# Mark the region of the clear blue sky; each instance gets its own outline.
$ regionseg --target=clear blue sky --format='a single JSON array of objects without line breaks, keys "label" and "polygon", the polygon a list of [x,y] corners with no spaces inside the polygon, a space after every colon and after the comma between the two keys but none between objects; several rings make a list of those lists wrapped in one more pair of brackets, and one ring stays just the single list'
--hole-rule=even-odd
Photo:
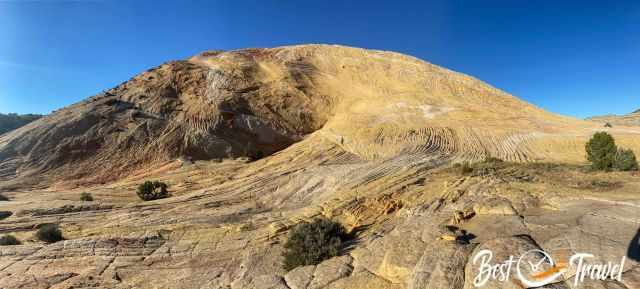
[{"label": "clear blue sky", "polygon": [[0,0],[0,112],[47,113],[112,87],[149,68],[169,60],[183,59],[205,50],[262,47],[307,43],[329,43],[402,52],[451,69],[472,75],[550,111],[580,117],[610,113],[627,113],[640,107],[640,2],[636,1],[546,1],[397,1],[186,1],[96,0],[56,1]]}]

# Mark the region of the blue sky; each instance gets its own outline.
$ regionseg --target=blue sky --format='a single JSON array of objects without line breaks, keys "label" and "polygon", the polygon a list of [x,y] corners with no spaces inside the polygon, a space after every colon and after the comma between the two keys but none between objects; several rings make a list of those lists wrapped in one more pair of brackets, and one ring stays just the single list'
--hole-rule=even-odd
[{"label": "blue sky", "polygon": [[640,2],[634,1],[515,1],[270,1],[149,1],[84,0],[68,1],[46,0],[0,0],[0,112],[47,113],[112,87],[147,69],[169,60],[183,59],[208,49],[230,49],[308,43],[328,43],[402,52],[448,68],[471,75],[550,111],[580,117],[610,113],[624,114],[640,108]]}]

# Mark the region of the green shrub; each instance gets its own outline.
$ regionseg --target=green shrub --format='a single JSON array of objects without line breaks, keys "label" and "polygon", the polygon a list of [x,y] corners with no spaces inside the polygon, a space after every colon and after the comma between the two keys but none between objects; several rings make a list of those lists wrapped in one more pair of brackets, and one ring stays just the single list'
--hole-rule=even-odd
[{"label": "green shrub", "polygon": [[260,160],[260,159],[264,158],[265,155],[264,152],[259,150],[255,152],[250,155],[250,159],[253,161]]},{"label": "green shrub", "polygon": [[461,175],[482,176],[486,176],[494,174],[500,169],[505,167],[510,164],[499,158],[493,157],[486,157],[483,161],[477,162],[472,163],[467,161],[462,162],[453,164],[453,168],[457,173]]},{"label": "green shrub", "polygon": [[631,149],[622,149],[622,148],[617,151],[614,165],[617,170],[626,171],[631,171],[638,170],[638,163],[636,157],[634,153]]},{"label": "green shrub", "polygon": [[469,164],[470,163],[466,161],[460,164],[459,165],[459,169],[461,174],[470,174],[474,172],[474,168]]},{"label": "green shrub", "polygon": [[36,237],[40,240],[49,243],[54,243],[63,240],[62,233],[57,224],[46,224],[42,226],[41,226],[36,233]]},{"label": "green shrub", "polygon": [[288,239],[284,246],[285,250],[283,268],[288,271],[300,266],[315,265],[323,261],[338,255],[347,236],[344,227],[340,224],[327,219],[321,218],[309,223],[302,223],[293,228],[289,235]]},{"label": "green shrub", "polygon": [[14,214],[10,211],[0,211],[0,220],[6,219],[7,218],[13,215]]},{"label": "green shrub", "polygon": [[83,201],[92,201],[94,200],[91,194],[87,192],[84,192],[80,194],[80,200]]},{"label": "green shrub", "polygon": [[12,235],[5,235],[1,237],[0,238],[0,246],[15,245],[19,245],[21,244],[19,240]]},{"label": "green shrub", "polygon": [[147,201],[165,198],[169,196],[167,189],[169,187],[165,183],[157,181],[147,181],[138,186],[137,193],[138,197],[143,200]]},{"label": "green shrub", "polygon": [[599,170],[611,170],[614,166],[615,161],[617,152],[617,149],[614,138],[609,134],[605,132],[598,132],[588,141],[585,147],[587,155],[587,159],[591,162],[593,168]]},{"label": "green shrub", "polygon": [[507,164],[501,159],[494,157],[487,157],[481,162],[471,164],[470,166],[472,170],[471,174],[474,176],[485,176],[494,175],[500,170],[498,169],[504,168]]},{"label": "green shrub", "polygon": [[496,157],[490,156],[488,158],[487,156],[483,162],[483,163],[488,164],[499,164],[505,162],[501,159]]}]

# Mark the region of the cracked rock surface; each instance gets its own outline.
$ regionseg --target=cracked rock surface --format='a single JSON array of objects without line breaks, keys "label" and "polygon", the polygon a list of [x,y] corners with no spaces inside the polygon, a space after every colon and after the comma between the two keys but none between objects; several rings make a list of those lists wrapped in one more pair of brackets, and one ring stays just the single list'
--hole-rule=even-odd
[{"label": "cracked rock surface", "polygon": [[[640,224],[639,201],[634,194],[640,183],[634,173],[600,173],[583,170],[578,166],[559,165],[552,170],[541,171],[538,164],[500,163],[492,175],[477,176],[460,173],[455,167],[437,166],[438,160],[418,161],[400,169],[395,158],[374,165],[364,162],[336,165],[324,174],[366,175],[372,170],[391,170],[377,178],[344,178],[333,181],[334,195],[319,202],[310,202],[305,194],[322,196],[324,187],[318,186],[301,193],[290,177],[313,179],[320,171],[274,157],[249,164],[245,161],[199,162],[169,170],[160,175],[133,176],[107,187],[96,186],[92,190],[96,202],[77,202],[80,190],[5,192],[11,201],[1,203],[1,210],[30,213],[14,214],[0,222],[0,231],[14,235],[23,242],[19,246],[0,246],[0,288],[391,288],[475,288],[473,282],[479,272],[479,263],[472,260],[482,249],[492,250],[495,263],[536,248],[541,249],[562,261],[574,253],[587,252],[595,255],[590,261],[596,263],[616,262],[626,256],[621,280],[587,280],[578,287],[574,286],[575,265],[546,288],[637,288],[640,265],[635,254]],[[289,229],[296,224],[321,216],[340,222],[356,235],[339,256],[316,265],[300,267],[287,272],[282,269],[283,246]],[[170,198],[148,202],[137,201],[133,188],[138,182],[149,177],[161,179],[177,187]],[[37,227],[49,223],[58,223],[64,233],[65,240],[51,244],[42,243],[33,236]],[[569,175],[576,178],[575,182],[590,179],[625,183],[611,188],[584,188],[564,180]],[[509,280],[488,280],[484,288],[525,288],[512,269]],[[536,176],[536,180],[505,180],[503,174],[515,169]],[[245,177],[224,178],[224,172]],[[461,211],[471,212],[462,219],[456,218]],[[263,170],[267,162],[278,169]],[[188,179],[191,187],[178,185]],[[289,201],[273,202],[286,196]],[[212,170],[222,173],[212,177]],[[256,194],[260,190],[270,193]]]}]

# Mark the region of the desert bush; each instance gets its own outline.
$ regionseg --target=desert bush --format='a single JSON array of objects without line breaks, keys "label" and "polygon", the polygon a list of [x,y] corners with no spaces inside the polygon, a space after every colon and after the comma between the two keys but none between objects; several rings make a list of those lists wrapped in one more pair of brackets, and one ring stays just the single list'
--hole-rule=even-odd
[{"label": "desert bush", "polygon": [[259,151],[253,152],[255,153],[250,154],[250,157],[251,161],[255,161],[264,158],[265,155],[263,151],[257,150]]},{"label": "desert bush", "polygon": [[473,172],[474,170],[474,168],[468,163],[470,162],[463,162],[463,163],[459,165],[460,173],[463,174],[469,174]]},{"label": "desert bush", "polygon": [[452,165],[453,171],[459,174],[464,175],[470,174],[474,172],[474,167],[467,161],[463,161],[465,162],[455,163]]},{"label": "desert bush", "polygon": [[62,233],[57,224],[46,224],[42,226],[41,226],[36,233],[36,237],[40,240],[48,243],[52,243],[57,242],[63,240]]},{"label": "desert bush", "polygon": [[493,157],[488,157],[481,162],[475,163],[471,165],[472,171],[472,175],[477,176],[486,176],[493,175],[497,173],[499,169],[504,168],[507,164],[501,159]]},{"label": "desert bush", "polygon": [[614,166],[615,161],[617,152],[617,149],[614,138],[609,134],[605,132],[598,132],[588,141],[585,147],[587,155],[587,159],[591,162],[592,168],[598,170],[611,170]]},{"label": "desert bush", "polygon": [[501,159],[496,157],[489,156],[491,157],[486,157],[483,163],[488,164],[497,164],[505,162]]},{"label": "desert bush", "polygon": [[0,201],[9,201],[9,198],[2,194],[0,194]]},{"label": "desert bush", "polygon": [[94,200],[91,194],[87,192],[84,192],[80,194],[80,200],[83,201],[92,201]]},{"label": "desert bush", "polygon": [[503,167],[508,164],[501,159],[493,157],[486,157],[483,161],[472,163],[467,161],[459,163],[454,163],[453,167],[459,174],[466,175],[483,176],[495,173],[496,170]]},{"label": "desert bush", "polygon": [[0,246],[15,245],[20,245],[20,241],[12,235],[5,235],[1,237],[0,238]]},{"label": "desert bush", "polygon": [[300,266],[315,265],[323,261],[338,255],[347,236],[344,227],[340,224],[324,218],[320,218],[310,223],[302,223],[293,228],[289,235],[288,239],[284,246],[285,250],[283,268],[288,271]]},{"label": "desert bush", "polygon": [[0,220],[6,219],[7,218],[13,215],[14,214],[10,211],[0,211]]},{"label": "desert bush", "polygon": [[636,157],[634,153],[631,149],[622,149],[622,148],[617,151],[615,158],[614,166],[617,170],[626,171],[631,171],[638,170],[638,163]]},{"label": "desert bush", "polygon": [[139,198],[145,201],[155,200],[165,198],[169,196],[167,189],[169,187],[165,183],[157,181],[146,181],[137,188],[137,194]]}]

